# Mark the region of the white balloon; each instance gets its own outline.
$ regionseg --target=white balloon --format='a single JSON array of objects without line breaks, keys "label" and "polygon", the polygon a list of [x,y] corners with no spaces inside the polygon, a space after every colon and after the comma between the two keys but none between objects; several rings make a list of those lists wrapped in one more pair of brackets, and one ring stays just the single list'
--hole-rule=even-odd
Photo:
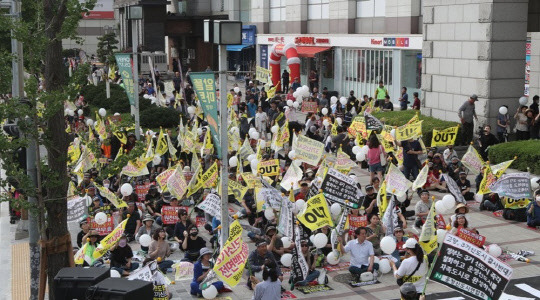
[{"label": "white balloon", "polygon": [[328,237],[323,233],[318,233],[314,236],[313,243],[316,248],[322,248],[326,245],[328,241]]},{"label": "white balloon", "polygon": [[250,165],[252,170],[256,171],[258,166],[259,161],[256,158],[250,161]]},{"label": "white balloon", "polygon": [[202,290],[202,294],[205,299],[215,299],[218,294],[218,292],[215,286],[211,284],[206,288],[207,289]]},{"label": "white balloon", "polygon": [[369,147],[366,145],[365,144],[362,148],[363,153],[367,156],[367,155],[369,151]]},{"label": "white balloon", "polygon": [[301,199],[297,199],[299,200],[296,200],[295,205],[298,211],[299,212],[303,212],[301,211],[305,208],[306,204],[305,200]]},{"label": "white balloon", "polygon": [[334,217],[336,217],[340,215],[342,210],[341,205],[337,203],[333,203],[330,208],[331,215]]},{"label": "white balloon", "polygon": [[443,229],[437,229],[437,240],[439,244],[443,243],[445,236],[447,233],[447,231]]},{"label": "white balloon", "polygon": [[520,105],[524,105],[523,106],[527,105],[528,101],[528,98],[523,96],[521,97],[520,97],[519,101]]},{"label": "white balloon", "polygon": [[291,245],[291,239],[288,237],[282,237],[281,239],[283,246],[283,248],[288,249]]},{"label": "white balloon", "polygon": [[483,199],[483,195],[481,194],[475,194],[474,197],[475,201],[479,203],[481,203]]},{"label": "white balloon", "polygon": [[330,122],[326,119],[324,120],[323,121],[323,125],[326,127],[330,125]]},{"label": "white balloon", "polygon": [[488,246],[488,250],[487,248],[489,254],[497,258],[497,257],[501,256],[502,252],[502,249],[496,244],[492,244]]},{"label": "white balloon", "polygon": [[293,108],[298,109],[299,107],[299,103],[298,102],[294,102],[293,104]]},{"label": "white balloon", "polygon": [[355,181],[357,181],[357,176],[353,174],[349,175],[349,177]]},{"label": "white balloon", "polygon": [[146,94],[144,94],[143,97],[145,99],[149,99],[150,97],[150,95]]},{"label": "white balloon", "polygon": [[83,115],[83,110],[81,109],[78,110],[78,114],[79,116]]},{"label": "white balloon", "polygon": [[435,207],[437,214],[445,214],[447,213],[447,209],[444,205],[442,201],[443,200],[438,200],[440,201],[435,202]]},{"label": "white balloon", "polygon": [[120,116],[120,113],[116,112],[115,114],[114,112],[114,116]]},{"label": "white balloon", "polygon": [[336,96],[332,96],[331,99],[331,104],[336,104],[338,100]]},{"label": "white balloon", "polygon": [[404,194],[400,196],[397,196],[397,200],[401,203],[405,201],[407,197],[406,193],[402,193]]},{"label": "white balloon", "polygon": [[144,247],[148,247],[150,244],[152,240],[152,238],[147,234],[142,234],[139,239],[139,243]]},{"label": "white balloon", "polygon": [[98,112],[101,117],[105,117],[106,115],[106,110],[104,108],[100,108]]},{"label": "white balloon", "polygon": [[334,252],[330,252],[327,257],[327,260],[330,265],[335,265],[339,263],[339,256],[337,256]]},{"label": "white balloon", "polygon": [[292,263],[292,254],[288,253],[285,253],[281,258],[280,260],[283,266],[288,267],[290,267]]},{"label": "white balloon", "polygon": [[383,252],[387,254],[392,254],[396,248],[396,242],[393,237],[389,236],[386,236],[382,238],[380,242],[380,247]]},{"label": "white balloon", "polygon": [[364,153],[364,152],[361,151],[357,153],[356,156],[356,160],[361,162],[365,160],[366,156]]},{"label": "white balloon", "polygon": [[248,134],[251,134],[253,132],[257,132],[256,128],[252,127],[251,127],[248,132]]},{"label": "white balloon", "polygon": [[396,130],[394,129],[393,128],[390,132],[391,136],[394,137],[395,140],[395,134]]},{"label": "white balloon", "polygon": [[342,97],[340,98],[340,102],[342,105],[346,105],[347,103],[347,98],[346,97]]},{"label": "white balloon", "polygon": [[531,189],[534,190],[538,189],[539,188],[539,184],[538,182],[540,179],[540,178],[536,177],[535,177],[530,180],[531,182]]},{"label": "white balloon", "polygon": [[86,123],[88,127],[92,127],[94,123],[92,119],[88,119],[87,118]]},{"label": "white balloon", "polygon": [[202,135],[203,131],[202,128],[197,128],[197,135],[200,135],[198,136]]},{"label": "white balloon", "polygon": [[239,93],[240,92],[240,88],[238,87],[234,87],[234,91],[235,93]]},{"label": "white balloon", "polygon": [[94,218],[95,222],[99,225],[105,224],[107,221],[107,215],[103,212],[98,212],[95,216]]},{"label": "white balloon", "polygon": [[288,101],[287,99],[287,104],[289,107],[293,105],[294,102],[293,101],[289,99]]},{"label": "white balloon", "polygon": [[443,196],[442,200],[443,204],[447,210],[448,211],[449,211],[453,210],[456,204],[456,202],[454,196],[450,194],[446,194],[448,195]]},{"label": "white balloon", "polygon": [[232,128],[228,131],[232,134],[237,133],[239,131],[238,127],[234,126],[235,127],[230,127]]},{"label": "white balloon", "polygon": [[352,149],[353,154],[355,154],[355,155],[359,153],[361,151],[361,147],[359,146],[354,146]]},{"label": "white balloon", "polygon": [[274,212],[272,208],[268,208],[264,211],[264,215],[267,220],[272,220],[276,217],[275,216]]},{"label": "white balloon", "polygon": [[383,274],[389,273],[391,271],[391,267],[388,259],[381,259],[379,263],[379,271]]},{"label": "white balloon", "polygon": [[259,132],[255,131],[251,136],[252,139],[257,140],[261,137],[260,136]]},{"label": "white balloon", "polygon": [[327,115],[328,113],[328,108],[324,107],[325,108],[322,108],[321,112],[323,115]]},{"label": "white balloon", "polygon": [[161,162],[161,157],[159,155],[155,155],[157,156],[154,156],[153,160],[153,164],[155,165],[159,165]]},{"label": "white balloon", "polygon": [[69,115],[69,112],[70,110],[66,108],[64,112],[65,117],[67,115]]},{"label": "white balloon", "polygon": [[339,116],[337,119],[336,117],[336,121],[338,125],[342,125],[343,121]]},{"label": "white balloon", "polygon": [[68,110],[68,115],[72,117],[73,117],[75,113],[74,112],[73,110],[69,109]]},{"label": "white balloon", "polygon": [[380,258],[378,256],[374,256],[374,263],[378,263],[377,264],[380,262]]},{"label": "white balloon", "polygon": [[296,153],[295,150],[291,150],[290,152],[289,150],[288,156],[291,160],[295,158],[296,157]]},{"label": "white balloon", "polygon": [[249,156],[248,154],[247,161],[251,162],[252,160],[256,158],[256,155],[254,154],[250,154]]},{"label": "white balloon", "polygon": [[232,167],[236,167],[238,163],[238,158],[235,156],[231,156],[233,157],[229,158],[229,166]]},{"label": "white balloon", "polygon": [[113,278],[121,278],[121,274],[116,270],[115,269],[111,269],[110,272],[110,277]]},{"label": "white balloon", "polygon": [[123,196],[127,196],[131,195],[133,191],[133,187],[128,183],[124,183],[121,187],[121,193]]},{"label": "white balloon", "polygon": [[278,125],[274,125],[273,127],[272,125],[271,131],[273,134],[277,133],[279,129]]},{"label": "white balloon", "polygon": [[503,115],[506,115],[508,111],[508,109],[506,107],[502,106],[499,108],[499,113]]},{"label": "white balloon", "polygon": [[189,106],[187,110],[190,115],[191,113],[191,115],[195,113],[195,107],[191,106]]},{"label": "white balloon", "polygon": [[307,85],[303,85],[302,87],[302,91],[305,92],[309,92],[309,87]]},{"label": "white balloon", "polygon": [[261,148],[265,148],[266,146],[266,141],[265,140],[261,140],[259,144]]}]

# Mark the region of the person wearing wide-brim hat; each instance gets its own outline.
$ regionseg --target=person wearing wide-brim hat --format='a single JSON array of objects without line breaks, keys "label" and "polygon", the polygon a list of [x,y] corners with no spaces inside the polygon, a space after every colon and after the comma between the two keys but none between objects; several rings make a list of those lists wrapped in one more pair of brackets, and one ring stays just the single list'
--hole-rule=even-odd
[{"label": "person wearing wide-brim hat", "polygon": [[[136,235],[135,239],[138,241],[142,235],[147,234],[151,237],[155,231],[160,228],[156,223],[154,219],[150,214],[146,214],[143,219],[143,223],[141,227],[139,229]],[[146,251],[148,251],[148,247],[145,247],[141,246],[141,250]]]},{"label": "person wearing wide-brim hat", "polygon": [[468,208],[466,204],[460,203],[456,205],[455,210],[455,214],[452,215],[449,219],[449,223],[452,227],[454,223],[457,215],[464,215],[467,220],[469,227],[471,227],[471,218],[469,214],[468,216],[469,210],[469,206]]},{"label": "person wearing wide-brim hat", "polygon": [[[200,249],[200,254],[199,259],[195,263],[193,267],[193,279],[190,285],[190,294],[200,296],[202,295],[202,291],[199,286],[201,282],[205,279],[209,272],[213,268],[213,264],[210,261],[213,252],[209,249],[205,247]],[[214,285],[218,292],[226,292],[231,290],[225,289],[222,281],[216,281],[211,284]]]}]

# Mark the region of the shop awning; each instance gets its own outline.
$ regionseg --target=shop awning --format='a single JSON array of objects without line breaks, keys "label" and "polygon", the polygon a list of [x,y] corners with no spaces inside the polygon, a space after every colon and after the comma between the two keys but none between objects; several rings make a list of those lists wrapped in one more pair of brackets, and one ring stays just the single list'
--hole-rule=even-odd
[{"label": "shop awning", "polygon": [[312,46],[314,47],[308,46],[296,46],[299,57],[313,57],[318,53],[329,50],[332,47],[318,47]]},{"label": "shop awning", "polygon": [[237,52],[241,51],[245,48],[252,46],[254,45],[250,44],[241,44],[239,45],[227,45],[226,48],[227,51],[232,51]]}]

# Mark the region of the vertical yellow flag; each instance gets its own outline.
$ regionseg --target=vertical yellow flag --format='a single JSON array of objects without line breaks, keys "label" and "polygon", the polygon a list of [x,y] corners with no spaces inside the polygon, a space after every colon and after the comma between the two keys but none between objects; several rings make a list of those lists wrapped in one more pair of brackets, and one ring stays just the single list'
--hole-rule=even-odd
[{"label": "vertical yellow flag", "polygon": [[435,202],[433,201],[429,212],[426,218],[426,221],[423,226],[419,239],[419,243],[422,248],[427,255],[437,248],[437,238],[435,225],[434,221],[435,213]]}]

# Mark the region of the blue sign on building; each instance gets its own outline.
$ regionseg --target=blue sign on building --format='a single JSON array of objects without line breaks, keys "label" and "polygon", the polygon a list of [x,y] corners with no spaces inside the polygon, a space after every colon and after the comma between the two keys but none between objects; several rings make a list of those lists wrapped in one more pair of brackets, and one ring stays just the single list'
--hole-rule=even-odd
[{"label": "blue sign on building", "polygon": [[254,25],[243,25],[242,28],[242,44],[240,45],[228,45],[227,47],[227,51],[241,51],[245,48],[250,46],[255,45],[256,39],[255,41],[256,35],[256,26]]},{"label": "blue sign on building", "polygon": [[268,68],[268,45],[260,45],[260,67],[264,68]]}]

